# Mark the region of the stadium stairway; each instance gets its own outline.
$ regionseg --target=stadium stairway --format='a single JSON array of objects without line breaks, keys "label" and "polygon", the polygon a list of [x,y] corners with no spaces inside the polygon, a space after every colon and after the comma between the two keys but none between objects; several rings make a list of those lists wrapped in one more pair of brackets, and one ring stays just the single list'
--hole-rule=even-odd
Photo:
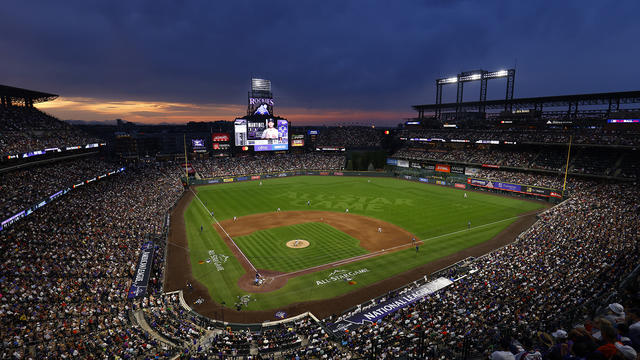
[{"label": "stadium stairway", "polygon": [[176,344],[168,340],[162,336],[150,327],[146,321],[142,310],[136,310],[133,314],[133,319],[140,327],[154,338],[160,342],[167,344],[175,348]]}]

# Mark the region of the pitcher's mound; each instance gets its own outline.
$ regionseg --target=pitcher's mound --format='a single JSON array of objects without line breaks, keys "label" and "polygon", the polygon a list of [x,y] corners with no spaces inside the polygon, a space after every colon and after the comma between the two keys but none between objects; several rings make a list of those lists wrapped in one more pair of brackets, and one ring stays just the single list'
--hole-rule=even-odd
[{"label": "pitcher's mound", "polygon": [[303,240],[299,239],[297,240],[292,240],[287,242],[286,245],[287,247],[292,248],[296,248],[296,249],[308,247],[309,246],[309,242],[307,240]]}]

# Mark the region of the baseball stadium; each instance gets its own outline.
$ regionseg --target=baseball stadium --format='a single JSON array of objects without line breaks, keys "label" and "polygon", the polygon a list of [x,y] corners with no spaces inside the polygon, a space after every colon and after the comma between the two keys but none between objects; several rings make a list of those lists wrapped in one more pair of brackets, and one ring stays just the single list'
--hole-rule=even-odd
[{"label": "baseball stadium", "polygon": [[[191,122],[171,122],[168,116],[150,124],[119,119],[107,122],[67,121],[64,109],[72,103],[103,115],[112,109],[91,106],[92,96],[81,96],[59,79],[60,94],[13,80],[0,87],[0,329],[1,359],[394,359],[519,360],[638,359],[640,327],[640,91],[602,86],[603,92],[577,92],[560,96],[552,86],[535,96],[516,96],[516,73],[531,84],[536,75],[512,66],[470,70],[455,62],[437,70],[454,75],[430,77],[428,90],[436,99],[401,104],[413,114],[408,118],[394,118],[398,125],[347,122],[327,124],[306,120],[291,102],[297,89],[289,80],[248,75],[224,89],[243,103],[223,106],[234,113],[214,121],[195,112],[207,108],[195,100],[153,106],[189,114]],[[120,99],[109,106],[147,117],[139,103]]]},{"label": "baseball stadium", "polygon": [[[146,344],[134,350],[134,357],[303,357],[368,358],[385,354],[432,358],[478,358],[500,333],[533,331],[519,320],[524,314],[554,314],[535,324],[537,330],[555,334],[555,329],[594,319],[600,312],[616,315],[638,284],[638,198],[633,186],[638,174],[634,112],[608,106],[613,103],[640,104],[640,91],[484,101],[487,120],[499,125],[509,121],[547,124],[544,110],[533,117],[511,112],[490,113],[488,109],[557,107],[568,101],[602,103],[600,131],[540,129],[533,132],[510,129],[430,129],[428,125],[450,115],[453,108],[478,107],[477,103],[414,105],[419,115],[399,128],[345,127],[296,127],[283,117],[275,117],[269,80],[253,79],[250,95],[262,96],[263,102],[250,100],[247,114],[215,129],[155,133],[183,140],[176,153],[150,161],[131,156],[137,134],[117,132],[106,140],[91,135],[88,129],[66,124],[32,105],[55,99],[58,95],[6,86],[2,87],[4,125],[13,127],[8,136],[28,138],[45,149],[54,146],[58,149],[22,153],[19,147],[6,148],[2,162],[6,194],[1,234],[5,267],[2,291],[8,321],[3,323],[6,348],[37,355],[46,350],[53,334],[84,343],[79,354],[119,354],[115,342],[108,351],[90,340],[96,334]],[[49,129],[43,133],[15,131],[34,122]],[[36,179],[31,192],[23,192],[18,184],[25,177]],[[270,126],[278,130],[276,140],[259,139]],[[605,263],[588,255],[596,250],[609,258]],[[49,316],[38,310],[42,301],[51,304]],[[288,149],[259,151],[260,146]],[[56,319],[63,319],[63,328],[55,328]],[[381,333],[373,342],[367,334]],[[68,141],[84,145],[67,147]]]}]

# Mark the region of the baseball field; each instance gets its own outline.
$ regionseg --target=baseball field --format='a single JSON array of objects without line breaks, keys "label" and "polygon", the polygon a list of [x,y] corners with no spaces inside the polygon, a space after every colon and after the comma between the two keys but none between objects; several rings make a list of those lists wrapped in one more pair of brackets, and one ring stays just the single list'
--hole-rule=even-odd
[{"label": "baseball field", "polygon": [[[197,296],[190,296],[191,301],[200,299],[200,304],[223,304],[227,308],[275,313],[279,309],[292,309],[292,304],[315,302],[346,296],[435,261],[480,245],[493,239],[510,225],[544,207],[544,203],[389,178],[299,176],[196,187],[182,210],[186,243],[182,250],[185,254],[183,264],[170,263],[168,272],[177,272],[181,266],[195,284]],[[256,282],[256,273],[261,274]]]}]

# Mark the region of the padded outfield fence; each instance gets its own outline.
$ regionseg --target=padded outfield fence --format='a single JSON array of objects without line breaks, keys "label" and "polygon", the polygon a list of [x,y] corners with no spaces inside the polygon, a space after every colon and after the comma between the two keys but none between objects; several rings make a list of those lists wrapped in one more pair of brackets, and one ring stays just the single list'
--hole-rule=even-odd
[{"label": "padded outfield fence", "polygon": [[[236,182],[276,178],[296,176],[303,176],[307,175],[314,176],[353,176],[376,177],[391,177],[396,176],[392,173],[376,171],[353,171],[331,170],[301,170],[297,171],[291,171],[267,173],[254,174],[238,176],[225,176],[202,179],[198,179],[193,177],[189,177],[189,185],[204,185]],[[186,179],[182,177],[183,184],[186,184]]]},{"label": "padded outfield fence", "polygon": [[[451,166],[438,170],[435,166],[433,169],[419,168],[390,165],[386,171],[360,171],[326,170],[307,170],[291,171],[235,176],[225,176],[202,179],[189,176],[188,185],[205,185],[238,182],[297,176],[351,176],[374,177],[395,177],[406,180],[464,189],[488,191],[513,196],[520,196],[557,203],[568,197],[569,193],[565,191],[563,196],[560,190],[530,185],[501,182],[465,175],[465,166],[459,167]],[[187,178],[181,177],[183,184],[187,185]],[[441,170],[450,170],[447,173]]]}]

